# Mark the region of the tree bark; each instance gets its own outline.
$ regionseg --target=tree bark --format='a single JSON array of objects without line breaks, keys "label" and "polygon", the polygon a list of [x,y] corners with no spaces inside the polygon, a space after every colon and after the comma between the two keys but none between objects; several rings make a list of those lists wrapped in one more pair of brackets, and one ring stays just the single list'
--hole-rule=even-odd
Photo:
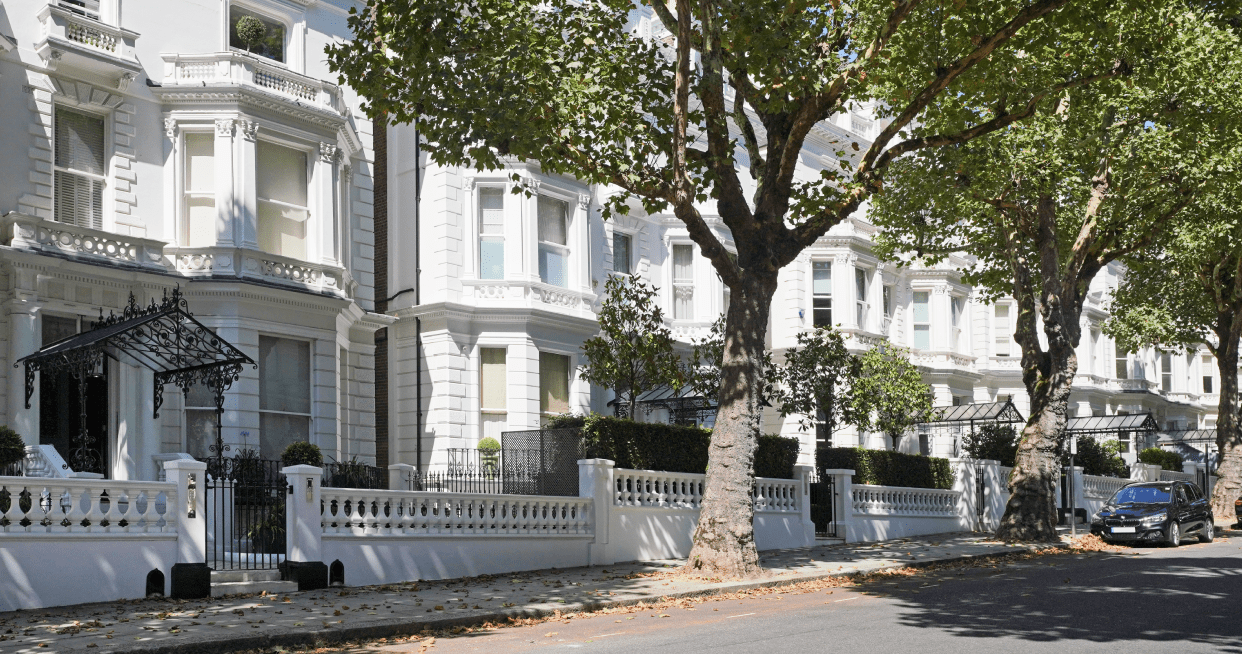
[{"label": "tree bark", "polygon": [[753,465],[761,418],[760,395],[765,337],[771,301],[776,288],[776,279],[774,275],[751,275],[743,287],[733,289],[726,320],[719,408],[709,448],[708,471],[699,520],[685,570],[694,575],[730,577],[753,577],[762,572],[753,533]]},{"label": "tree bark", "polygon": [[1242,317],[1232,314],[1223,314],[1218,317],[1217,330],[1218,344],[1215,351],[1221,382],[1218,410],[1216,443],[1219,456],[1219,478],[1214,487],[1211,501],[1214,515],[1218,518],[1228,518],[1235,515],[1234,502],[1242,497],[1242,428],[1239,424],[1238,391],[1239,333],[1242,329]]}]

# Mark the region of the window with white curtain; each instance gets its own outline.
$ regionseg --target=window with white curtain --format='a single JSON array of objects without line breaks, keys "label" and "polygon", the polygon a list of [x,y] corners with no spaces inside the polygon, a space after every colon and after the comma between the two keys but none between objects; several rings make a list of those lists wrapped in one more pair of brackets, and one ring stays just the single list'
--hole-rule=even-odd
[{"label": "window with white curtain", "polygon": [[479,202],[480,237],[479,252],[479,279],[503,279],[505,275],[504,256],[505,243],[504,236],[504,191],[500,188],[479,188]]},{"label": "window with white curtain", "polygon": [[305,259],[307,255],[306,247],[307,221],[309,217],[308,200],[308,157],[306,152],[268,142],[260,141],[257,147],[258,242],[262,251],[297,259]]},{"label": "window with white curtain", "polygon": [[1011,307],[1007,304],[997,304],[994,308],[994,324],[993,322],[995,356],[1002,357],[1011,356],[1012,352],[1011,345],[1013,328],[1011,320]]},{"label": "window with white curtain", "polygon": [[185,228],[182,243],[190,247],[201,247],[215,245],[217,236],[215,190],[214,133],[187,133],[184,137],[184,202]]},{"label": "window with white curtain", "polygon": [[259,336],[259,372],[260,456],[265,459],[278,459],[290,443],[309,440],[311,423],[310,366],[310,346],[309,342],[277,337]]},{"label": "window with white curtain", "polygon": [[693,320],[693,286],[694,282],[693,267],[693,245],[673,245],[673,318],[679,320]]},{"label": "window with white curtain", "polygon": [[540,352],[540,410],[542,414],[541,426],[546,418],[553,415],[569,412],[569,390],[570,356],[545,352]]},{"label": "window with white curtain", "polygon": [[107,172],[104,118],[58,106],[54,113],[54,219],[58,222],[95,229],[103,229],[103,195]]},{"label": "window with white curtain", "polygon": [[548,284],[564,287],[568,287],[568,259],[570,252],[567,244],[568,228],[568,203],[544,196],[538,196],[538,207],[539,271],[541,281]]},{"label": "window with white curtain", "polygon": [[927,350],[931,348],[930,340],[931,329],[930,320],[930,293],[926,291],[914,291],[913,296],[912,316],[913,336],[912,344],[915,349]]},{"label": "window with white curtain", "polygon": [[855,268],[855,275],[856,297],[856,324],[859,329],[865,329],[867,326],[869,304],[868,299],[868,271],[861,268]]},{"label": "window with white curtain", "polygon": [[507,407],[506,348],[480,348],[480,423],[481,427],[480,438],[492,437],[499,442],[507,424]]},{"label": "window with white curtain", "polygon": [[832,327],[832,282],[831,273],[832,263],[828,261],[813,261],[812,266],[812,295],[813,327]]}]

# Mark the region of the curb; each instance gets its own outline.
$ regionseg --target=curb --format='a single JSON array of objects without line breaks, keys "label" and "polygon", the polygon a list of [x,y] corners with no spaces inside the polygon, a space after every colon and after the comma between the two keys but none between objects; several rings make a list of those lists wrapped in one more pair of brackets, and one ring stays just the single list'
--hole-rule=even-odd
[{"label": "curb", "polygon": [[488,622],[502,622],[510,618],[542,618],[557,614],[589,612],[607,608],[629,606],[654,600],[688,598],[786,586],[835,577],[846,577],[904,568],[921,568],[937,564],[979,559],[989,559],[1045,549],[1049,546],[1015,546],[1005,551],[976,554],[965,554],[933,560],[891,563],[866,571],[834,571],[803,576],[733,584],[725,586],[621,600],[567,604],[554,609],[513,609],[460,617],[417,620],[394,619],[361,626],[307,630],[284,630],[260,635],[184,643],[166,643],[128,646],[100,651],[139,654],[222,654],[268,647],[319,647],[337,645],[352,641],[414,635],[424,630],[476,626]]}]

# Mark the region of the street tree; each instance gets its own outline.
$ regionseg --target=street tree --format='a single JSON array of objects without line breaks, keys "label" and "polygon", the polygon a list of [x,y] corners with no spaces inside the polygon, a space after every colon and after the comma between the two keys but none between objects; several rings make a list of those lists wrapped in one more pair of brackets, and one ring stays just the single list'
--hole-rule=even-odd
[{"label": "street tree", "polygon": [[923,380],[918,368],[911,362],[909,350],[884,341],[858,356],[858,368],[851,392],[849,412],[853,423],[860,431],[879,431],[890,439],[891,446],[896,449],[909,429],[919,422],[936,419],[936,412],[932,405],[932,391]]},{"label": "street tree", "polygon": [[858,361],[847,349],[840,332],[831,327],[821,327],[809,332],[800,332],[797,336],[797,345],[786,351],[783,363],[775,368],[776,389],[774,393],[778,410],[782,417],[799,415],[799,428],[804,431],[821,425],[828,440],[839,425],[853,422],[852,387],[858,373]]},{"label": "street tree", "polygon": [[[706,335],[691,339],[691,351],[684,367],[684,376],[688,387],[692,389],[696,396],[704,400],[704,409],[719,398],[724,364],[725,318],[722,314],[710,327]],[[777,372],[773,364],[770,351],[764,350],[760,363],[760,385],[759,394],[761,406],[769,406],[776,391],[774,384]]]},{"label": "street tree", "polygon": [[624,406],[630,419],[636,417],[638,397],[645,392],[664,387],[681,388],[684,379],[671,332],[664,322],[662,311],[655,300],[656,289],[637,276],[612,275],[605,283],[605,295],[597,316],[601,333],[584,341],[581,347],[586,363],[579,367],[579,376],[588,382],[613,391],[619,408]]},{"label": "street tree", "polygon": [[[672,212],[730,290],[717,424],[712,436],[704,500],[687,569],[697,574],[751,576],[761,571],[753,536],[752,464],[759,430],[763,354],[770,307],[780,270],[879,190],[889,164],[905,154],[962,144],[1030,117],[1041,101],[1096,81],[1125,74],[1143,25],[1157,20],[1165,0],[888,0],[764,2],[665,0],[371,0],[348,18],[357,39],[327,47],[330,65],[363,97],[369,114],[387,122],[416,123],[436,164],[495,170],[512,160],[537,162],[544,174],[569,175],[605,190],[607,212],[626,213],[632,197],[650,214]],[[823,121],[872,101],[881,127],[871,141],[818,127]],[[811,134],[831,146],[832,161],[821,170],[809,170],[802,148]],[[736,258],[713,232],[705,215],[717,215],[732,234]],[[961,120],[946,132],[932,127],[946,110]],[[636,27],[654,15],[650,38]],[[962,112],[957,106],[986,107],[987,112]]]},{"label": "street tree", "polygon": [[[964,278],[984,291],[986,299],[1007,294],[1017,302],[1016,339],[1022,350],[1022,378],[1032,404],[1010,480],[1011,495],[997,535],[1008,541],[1055,541],[1055,485],[1060,472],[1056,454],[1064,439],[1071,382],[1078,368],[1076,356],[1084,300],[1095,274],[1114,261],[1149,249],[1172,230],[1196,196],[1233,173],[1233,145],[1238,137],[1236,38],[1193,11],[1179,9],[1163,20],[1140,26],[1150,47],[1144,57],[1125,62],[1126,78],[1073,89],[1040,102],[1032,119],[957,147],[925,151],[891,164],[886,191],[875,199],[874,220],[884,228],[881,251],[934,261],[955,250],[975,256]],[[950,112],[927,118],[933,124],[956,121]]]},{"label": "street tree", "polygon": [[1235,500],[1242,496],[1242,429],[1239,424],[1238,370],[1239,360],[1239,340],[1242,336],[1242,203],[1242,196],[1235,185],[1196,203],[1193,222],[1180,226],[1158,251],[1130,260],[1123,281],[1114,294],[1112,314],[1103,329],[1124,349],[1133,351],[1146,346],[1194,352],[1202,345],[1214,355],[1220,380],[1216,442],[1219,459],[1219,478],[1213,491],[1212,504],[1216,516],[1232,515]]}]

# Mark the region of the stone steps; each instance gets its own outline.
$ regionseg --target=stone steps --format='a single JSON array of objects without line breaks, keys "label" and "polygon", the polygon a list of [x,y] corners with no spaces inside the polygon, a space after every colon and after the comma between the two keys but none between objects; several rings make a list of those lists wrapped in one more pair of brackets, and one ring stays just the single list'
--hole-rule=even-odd
[{"label": "stone steps", "polygon": [[213,570],[211,574],[211,597],[218,597],[226,595],[258,593],[266,591],[270,593],[283,593],[294,592],[298,590],[298,584],[293,581],[283,581],[279,570]]}]

